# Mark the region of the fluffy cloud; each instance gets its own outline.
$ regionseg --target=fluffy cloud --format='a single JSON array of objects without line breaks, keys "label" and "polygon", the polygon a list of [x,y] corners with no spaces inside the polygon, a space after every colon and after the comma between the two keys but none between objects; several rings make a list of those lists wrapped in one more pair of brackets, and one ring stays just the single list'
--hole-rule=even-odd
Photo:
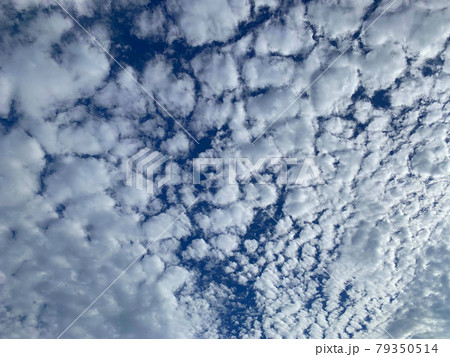
[{"label": "fluffy cloud", "polygon": [[315,28],[327,37],[332,39],[341,38],[352,33],[356,32],[361,25],[362,17],[368,9],[372,2],[369,0],[354,2],[350,0],[342,1],[324,1],[322,0],[308,4],[308,18],[311,23],[314,24]]},{"label": "fluffy cloud", "polygon": [[185,117],[193,110],[195,104],[194,93],[194,83],[191,77],[186,73],[181,73],[178,75],[173,75],[173,66],[162,57],[158,57],[148,63],[143,75],[143,84],[146,89],[150,91],[157,100],[171,113]]},{"label": "fluffy cloud", "polygon": [[161,8],[158,8],[151,12],[147,11],[143,12],[138,15],[135,20],[135,32],[138,37],[143,38],[163,38],[164,32],[164,17],[163,12]]},{"label": "fluffy cloud", "polygon": [[[444,1],[397,1],[312,87],[308,87],[391,2],[322,1],[286,4],[278,1],[171,1],[155,6],[141,0],[130,2],[62,2],[83,23],[99,23],[87,27],[164,108],[200,139],[198,146],[147,93],[100,49],[52,1],[14,0],[1,5],[0,112],[0,336],[55,338],[132,262],[136,262],[63,336],[77,338],[184,338],[189,337],[294,338],[387,337],[387,331],[395,337],[448,337],[448,272],[449,158],[448,141],[449,93],[448,4]],[[213,178],[192,184],[192,165],[194,157],[246,158],[255,163],[262,158],[281,157],[295,159],[301,164],[288,166],[287,177],[297,176],[305,159],[313,159],[320,176],[298,187],[282,182],[282,165],[264,166],[259,173],[266,183],[252,179],[229,186],[225,163]],[[153,195],[125,185],[126,160],[144,147],[172,156],[173,180]],[[250,142],[273,123],[254,145]],[[111,10],[118,20],[111,29]]]},{"label": "fluffy cloud", "polygon": [[313,45],[312,32],[309,28],[305,20],[305,8],[301,5],[288,10],[290,11],[283,17],[283,21],[277,20],[270,21],[264,24],[258,32],[255,45],[256,52],[261,55],[265,55],[275,53],[282,55],[290,55],[301,54],[310,49]]},{"label": "fluffy cloud", "polygon": [[191,62],[197,78],[203,83],[203,93],[217,95],[221,94],[223,91],[236,89],[238,82],[238,75],[235,63],[230,54],[222,54],[213,53],[209,54],[203,54],[195,59]]},{"label": "fluffy cloud", "polygon": [[212,1],[198,0],[188,2],[172,0],[167,6],[170,12],[177,18],[177,22],[185,37],[189,44],[197,46],[214,41],[224,41],[234,34],[239,23],[248,17],[250,10],[250,5],[248,1],[232,0],[216,0]]},{"label": "fluffy cloud", "polygon": [[293,74],[294,66],[293,61],[281,57],[267,58],[263,57],[261,58],[253,58],[245,63],[243,70],[247,85],[252,89],[256,89],[268,87],[279,87],[288,84]]},{"label": "fluffy cloud", "polygon": [[[1,200],[3,208],[22,204],[31,199],[40,190],[39,179],[39,175],[45,164],[44,153],[38,142],[22,131],[17,130],[6,135],[3,135],[0,142],[0,146],[2,153],[1,162],[2,174],[0,179],[2,183],[1,188]],[[20,142],[20,146],[16,145]]]},{"label": "fluffy cloud", "polygon": [[[30,116],[39,117],[44,116],[58,105],[63,103],[70,104],[80,97],[92,94],[109,72],[109,64],[104,53],[95,46],[82,39],[60,42],[61,38],[73,25],[72,21],[59,14],[52,14],[48,15],[40,15],[27,26],[23,32],[8,40],[20,44],[12,50],[6,49],[2,54],[3,74],[6,85],[6,97],[17,100],[24,113]],[[9,104],[6,100],[2,107],[7,108]],[[15,93],[14,98],[11,93]]]}]

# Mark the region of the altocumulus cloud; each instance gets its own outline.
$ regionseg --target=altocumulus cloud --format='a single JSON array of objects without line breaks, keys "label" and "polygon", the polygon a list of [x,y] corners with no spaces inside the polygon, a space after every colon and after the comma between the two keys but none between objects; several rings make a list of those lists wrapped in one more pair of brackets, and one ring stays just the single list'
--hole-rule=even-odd
[{"label": "altocumulus cloud", "polygon": [[[77,338],[286,337],[412,337],[450,337],[449,248],[449,109],[450,59],[448,18],[450,11],[447,1],[386,1],[297,1],[171,0],[154,5],[145,1],[59,1],[126,68],[127,74],[52,0],[5,0],[0,7],[0,337],[55,338],[138,256],[144,254],[63,336]],[[251,181],[231,186],[218,179],[194,186],[189,168],[195,157],[231,158],[294,157],[300,161],[313,157],[323,180],[298,187],[284,185],[278,165],[263,173],[268,186]],[[144,147],[172,155],[174,180],[154,196],[125,185],[125,160]],[[200,144],[196,143],[129,75],[137,79]],[[342,52],[346,51],[313,86],[309,86]],[[275,123],[274,119],[297,99]],[[160,239],[144,251],[159,235]]]}]

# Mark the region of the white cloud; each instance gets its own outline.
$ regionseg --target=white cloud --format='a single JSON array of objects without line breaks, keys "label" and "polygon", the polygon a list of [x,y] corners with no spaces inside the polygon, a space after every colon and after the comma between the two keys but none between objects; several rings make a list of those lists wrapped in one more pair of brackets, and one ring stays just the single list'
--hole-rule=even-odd
[{"label": "white cloud", "polygon": [[44,153],[38,142],[21,131],[17,130],[6,135],[2,135],[0,142],[0,149],[2,153],[0,160],[1,173],[0,178],[1,183],[0,195],[3,208],[4,207],[14,206],[25,203],[26,201],[31,200],[40,188],[39,183],[39,176],[41,171],[45,165]]},{"label": "white cloud", "polygon": [[[441,49],[450,33],[448,26],[446,26],[446,19],[450,10],[444,1],[427,1],[420,4],[416,4],[408,1],[404,1],[392,9],[388,10],[386,14],[377,21],[376,26],[383,31],[368,31],[365,35],[365,42],[368,46],[373,47],[379,46],[385,43],[400,43],[407,53],[420,61],[426,58],[431,58],[437,55],[438,51]],[[375,19],[373,18],[368,20],[369,23]],[[378,16],[376,12],[372,17]]]},{"label": "white cloud", "polygon": [[189,44],[196,46],[215,41],[224,41],[233,35],[239,23],[247,18],[251,9],[248,1],[234,0],[216,0],[212,1],[200,0],[195,0],[187,2],[173,0],[168,3],[167,8],[176,16],[178,25],[183,32]]},{"label": "white cloud", "polygon": [[6,117],[9,113],[10,109],[10,105],[13,93],[12,92],[12,87],[11,82],[5,75],[0,72],[0,114],[2,117]]},{"label": "white cloud", "polygon": [[357,89],[359,81],[357,71],[353,68],[349,66],[343,66],[337,65],[326,72],[321,80],[317,82],[315,86],[311,89],[312,95],[312,101],[318,115],[324,116],[342,111],[347,106],[351,103],[351,96]]},{"label": "white cloud", "polygon": [[237,249],[239,242],[239,237],[234,235],[229,235],[223,234],[218,236],[213,240],[212,244],[217,248],[224,254],[227,256],[232,254],[233,251]]},{"label": "white cloud", "polygon": [[235,63],[230,54],[210,53],[212,54],[203,54],[195,58],[191,63],[197,78],[203,83],[203,93],[207,96],[214,95],[218,95],[227,90],[235,90],[238,84],[238,75]]},{"label": "white cloud", "polygon": [[[134,119],[138,119],[144,116],[148,111],[153,113],[155,109],[153,101],[138,85],[128,74],[123,71],[118,73],[117,77],[115,81],[109,81],[101,90],[97,91],[94,98],[97,105],[107,108],[109,110],[115,115],[119,117],[129,117]],[[138,77],[137,73],[129,66],[127,70],[134,78]]]},{"label": "white cloud", "polygon": [[215,195],[213,201],[218,205],[226,205],[230,203],[236,202],[238,200],[240,192],[239,191],[239,187],[236,183],[236,185],[226,185],[218,190],[218,191]]},{"label": "white cloud", "polygon": [[[71,0],[73,1],[65,0],[60,0],[61,5],[65,8],[80,15],[85,16],[92,16],[95,6],[93,2],[86,0]],[[39,7],[49,7],[56,4],[53,0],[10,0],[8,1],[14,5],[18,11],[26,10],[30,8]]]},{"label": "white cloud", "polygon": [[165,19],[161,8],[157,8],[152,11],[145,11],[136,16],[134,25],[136,26],[134,30],[137,36],[141,38],[155,37],[156,38],[163,38],[164,33],[164,23]]},{"label": "white cloud", "polygon": [[[52,3],[20,0],[1,14],[0,116],[0,224],[0,336],[55,338],[138,256],[138,261],[64,336],[77,338],[258,337],[387,337],[377,321],[396,337],[448,337],[448,178],[450,171],[448,144],[449,87],[447,5],[446,1],[397,2],[255,144],[250,144],[348,45],[355,32],[371,23],[390,3],[383,0],[371,15],[368,2],[310,2],[305,5],[280,4],[276,1],[255,1],[255,15],[246,1],[173,1],[156,8],[145,8],[143,1],[107,3],[80,1],[65,4],[78,17],[98,15],[103,26],[89,28],[171,113],[202,138],[216,133],[197,147],[176,125],[128,75],[115,66],[111,73],[107,57]],[[195,186],[189,169],[193,154],[205,157],[248,157],[253,163],[262,157],[314,158],[323,180],[303,187],[284,187],[277,169],[263,173],[271,185],[249,184],[229,185],[218,180]],[[126,159],[144,147],[173,155],[174,181],[157,197],[124,185]],[[111,8],[126,11],[133,33],[151,46],[152,41],[167,41],[163,54],[145,58],[145,67],[126,64],[132,43],[113,46],[122,28],[108,29],[102,15],[109,16]],[[238,33],[238,25],[253,20],[267,4],[270,16]],[[372,96],[381,88],[392,105],[378,108]],[[16,32],[11,31],[15,16],[17,8],[23,15]],[[227,315],[236,308],[245,308],[248,314]],[[184,209],[198,197],[200,201],[187,213]],[[360,86],[359,98],[351,98]],[[162,233],[160,239],[145,250]]]},{"label": "white cloud", "polygon": [[258,8],[267,6],[268,7],[271,9],[273,9],[279,6],[279,1],[277,0],[255,0],[255,7]]},{"label": "white cloud", "polygon": [[334,39],[337,38],[341,38],[352,33],[356,32],[361,25],[362,18],[365,12],[372,3],[372,1],[368,0],[355,2],[350,0],[338,1],[330,1],[322,0],[320,1],[308,3],[307,8],[309,21],[322,33],[327,37]]},{"label": "white cloud", "polygon": [[[44,116],[61,103],[71,103],[82,96],[92,94],[109,72],[109,63],[102,51],[80,39],[74,41],[60,43],[61,38],[72,26],[72,21],[58,14],[41,15],[26,28],[25,35],[30,36],[33,40],[17,46],[12,53],[6,51],[2,54],[3,70],[7,74],[6,79],[12,88],[11,92],[16,93],[20,106],[27,115],[37,117]],[[51,48],[58,43],[61,47],[61,52],[56,58],[51,56]],[[22,42],[20,37],[25,34],[21,34],[16,38],[10,40]],[[9,103],[4,103],[5,107]]]},{"label": "white cloud", "polygon": [[162,144],[162,147],[168,154],[173,155],[177,155],[186,154],[186,153],[189,149],[190,139],[184,134],[180,132],[178,132],[175,136],[169,139]]},{"label": "white cloud", "polygon": [[305,10],[303,6],[297,6],[289,11],[283,18],[283,23],[273,20],[265,23],[258,32],[255,44],[255,50],[257,54],[262,55],[273,54],[288,55],[292,55],[308,51],[314,43],[312,36],[312,32],[308,27],[305,21]]},{"label": "white cloud", "polygon": [[199,99],[197,102],[190,125],[200,137],[204,137],[206,135],[206,131],[213,129],[221,129],[226,122],[232,117],[235,117],[235,113],[236,111],[230,97],[226,96],[223,101],[223,103],[218,103],[215,99],[211,98]]},{"label": "white cloud", "polygon": [[183,255],[189,259],[194,259],[198,260],[202,259],[210,254],[211,249],[210,245],[206,243],[203,239],[195,239],[183,254]]},{"label": "white cloud", "polygon": [[256,89],[268,87],[279,87],[288,84],[293,74],[294,66],[293,61],[279,57],[273,57],[269,58],[264,57],[260,58],[253,58],[245,63],[243,70],[247,85],[252,89]]},{"label": "white cloud", "polygon": [[194,93],[194,83],[192,79],[188,74],[184,73],[178,75],[174,75],[172,65],[160,56],[147,63],[143,76],[143,86],[173,115],[185,117],[193,110],[195,104]]}]

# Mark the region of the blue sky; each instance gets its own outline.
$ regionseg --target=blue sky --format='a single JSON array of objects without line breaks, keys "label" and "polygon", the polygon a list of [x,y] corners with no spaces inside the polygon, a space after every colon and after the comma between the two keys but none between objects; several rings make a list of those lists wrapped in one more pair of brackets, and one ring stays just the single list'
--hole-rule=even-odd
[{"label": "blue sky", "polygon": [[[446,1],[371,0],[357,1],[201,0],[184,1],[110,0],[5,0],[0,9],[0,338],[317,338],[444,338],[450,330],[449,249],[449,98],[450,58],[448,17],[450,10]],[[231,185],[218,174],[228,175],[226,165],[194,185],[191,169],[197,159],[275,159],[313,160],[320,175],[297,186],[283,181],[283,165],[264,166],[260,172],[265,184],[256,177]],[[155,174],[161,180],[170,164],[171,180],[153,193],[126,184],[126,161],[144,147],[171,157]],[[299,165],[286,171],[289,179],[299,174]]]}]

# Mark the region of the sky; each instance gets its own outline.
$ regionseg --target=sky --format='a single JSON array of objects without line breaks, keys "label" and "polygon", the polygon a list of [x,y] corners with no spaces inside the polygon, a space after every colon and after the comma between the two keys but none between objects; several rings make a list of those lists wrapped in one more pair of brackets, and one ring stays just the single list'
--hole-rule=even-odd
[{"label": "sky", "polygon": [[[2,0],[0,8],[0,338],[450,338],[450,189],[449,129],[450,113],[450,7],[446,0],[312,0],[306,1],[258,0]],[[135,166],[145,162],[142,149],[160,154],[167,161],[142,173]],[[203,168],[198,181],[192,180],[196,163],[213,159],[222,165]],[[155,177],[155,191],[138,186],[140,174],[145,184]],[[234,162],[239,162],[236,183],[228,181]],[[308,179],[296,181],[307,170]],[[129,183],[127,168],[134,177]]]}]

